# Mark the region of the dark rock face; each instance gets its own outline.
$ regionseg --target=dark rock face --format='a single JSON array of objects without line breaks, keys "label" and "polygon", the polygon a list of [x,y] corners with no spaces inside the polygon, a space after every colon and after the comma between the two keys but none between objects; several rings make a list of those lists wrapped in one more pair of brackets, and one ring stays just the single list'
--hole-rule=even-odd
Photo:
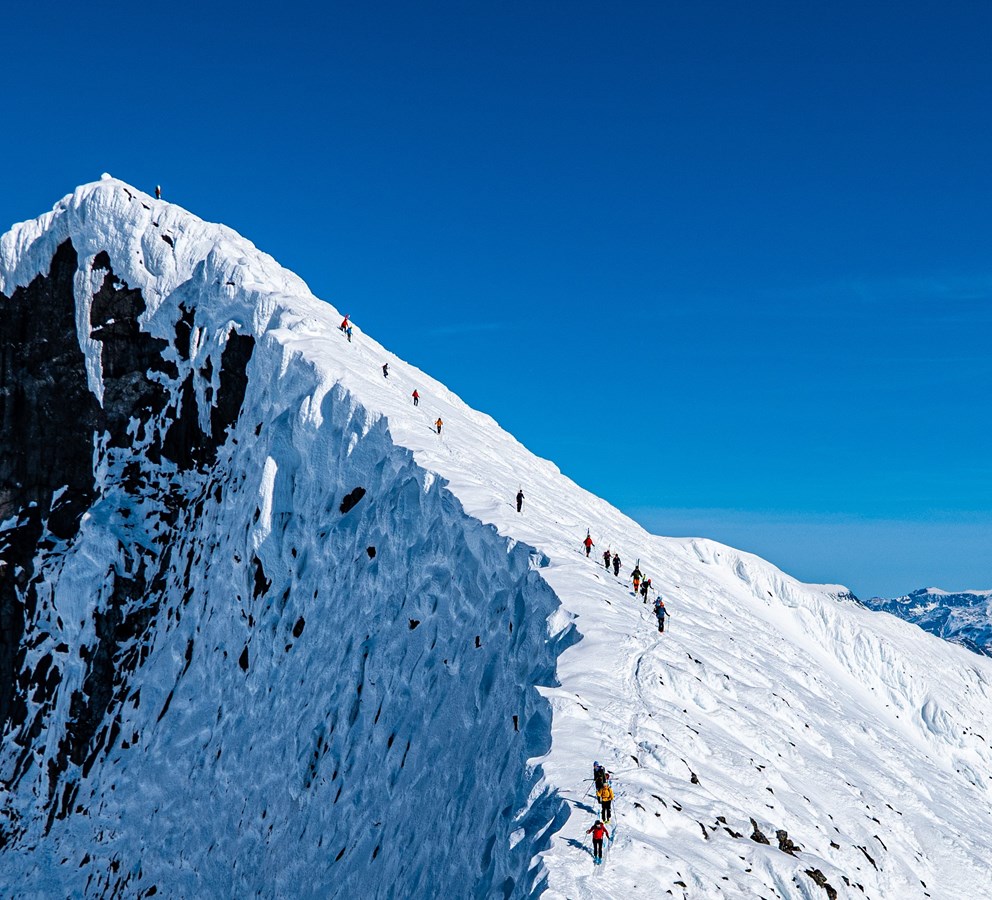
[{"label": "dark rock face", "polygon": [[51,771],[53,789],[56,775],[64,769],[66,761],[82,767],[83,775],[87,774],[107,736],[106,728],[98,741],[94,739],[113,698],[116,670],[133,671],[141,660],[134,652],[122,656],[121,652],[130,639],[141,636],[154,618],[155,606],[142,607],[128,614],[124,611],[130,602],[145,595],[147,587],[143,567],[133,577],[113,576],[113,589],[106,608],[95,612],[95,628],[98,642],[94,650],[88,654],[88,668],[82,691],[74,693],[70,707],[70,720],[56,764]]},{"label": "dark rock face", "polygon": [[[255,342],[251,336],[242,336],[232,329],[222,354],[216,403],[211,409],[210,418],[211,428],[208,434],[201,427],[192,370],[184,380],[171,423],[166,434],[162,450],[164,456],[177,464],[181,470],[188,471],[200,465],[209,465],[214,462],[217,450],[226,440],[228,430],[236,423],[243,404],[248,382],[247,367],[253,353]],[[177,339],[183,344],[182,336],[190,326],[185,312],[177,326]],[[179,353],[189,358],[189,336],[185,340],[185,352],[180,346]],[[210,369],[201,374],[208,377]]]},{"label": "dark rock face", "polygon": [[53,491],[64,485],[80,497],[82,510],[95,491],[90,454],[92,435],[101,420],[100,408],[87,386],[85,362],[77,337],[73,283],[78,257],[68,241],[57,250],[47,276],[38,275],[27,287],[16,289],[10,299],[0,294],[0,441],[5,452],[0,457],[0,518],[7,518],[32,502],[50,510]]},{"label": "dark rock face", "polygon": [[152,373],[163,373],[173,380],[179,375],[175,363],[166,363],[160,354],[169,345],[166,341],[154,338],[140,330],[138,319],[147,307],[140,291],[131,289],[114,275],[109,259],[104,252],[94,263],[94,267],[107,270],[101,289],[94,295],[91,310],[91,337],[102,344],[101,358],[104,383],[104,401],[103,408],[106,429],[110,432],[112,447],[128,446],[126,430],[131,417],[147,420],[165,409],[168,394],[163,382],[152,377]]},{"label": "dark rock face", "polygon": [[199,423],[199,418],[192,372],[183,381],[170,424],[164,438],[162,449],[162,454],[177,465],[181,471],[187,471],[193,468],[207,456],[209,442]]},{"label": "dark rock face", "polygon": [[[120,705],[128,694],[129,677],[145,660],[149,651],[148,631],[154,626],[168,579],[186,578],[204,551],[182,537],[206,502],[219,502],[223,490],[209,468],[239,417],[248,386],[247,367],[254,351],[255,339],[230,332],[217,366],[208,356],[197,373],[190,364],[195,312],[180,306],[173,345],[142,330],[140,319],[147,309],[143,295],[116,276],[108,253],[97,254],[91,270],[105,275],[90,304],[90,337],[99,343],[104,405],[90,390],[78,333],[74,282],[79,258],[70,240],[58,247],[48,272],[7,297],[0,293],[0,517],[17,523],[0,533],[0,739],[21,750],[3,786],[11,788],[37,763],[35,749],[61,692],[69,689],[63,681],[67,659],[76,653],[85,665],[68,698],[68,716],[44,760],[48,826],[74,809],[80,774],[84,779],[102,753],[109,752],[120,737]],[[141,519],[143,529],[156,535],[155,545],[129,541],[124,530],[102,580],[92,584],[92,642],[72,647],[37,624],[40,607],[51,602],[64,543],[80,539],[81,516],[98,503],[125,522]],[[200,415],[195,378],[210,380],[217,369],[216,403]],[[164,456],[183,470],[198,469],[181,496],[161,460]],[[10,815],[0,827],[0,846],[18,832]],[[209,402],[213,390],[208,383],[199,393]],[[95,463],[104,474],[97,481]]]},{"label": "dark rock face", "polygon": [[220,384],[215,405],[211,411],[212,444],[214,451],[226,440],[227,430],[236,423],[243,405],[248,385],[247,367],[254,350],[255,342],[252,336],[241,335],[232,330],[229,334],[227,342],[221,356]]},{"label": "dark rock face", "polygon": [[[92,465],[92,436],[101,424],[102,413],[87,384],[85,362],[77,336],[73,283],[78,256],[68,240],[57,249],[47,276],[39,275],[26,287],[15,290],[10,298],[0,294],[0,520],[19,515],[17,526],[0,534],[0,557],[5,565],[0,576],[0,734],[10,718],[21,723],[26,710],[14,697],[14,680],[26,611],[34,610],[33,561],[45,520],[54,537],[67,541],[75,535],[80,518],[96,494]],[[54,492],[64,487],[63,492],[52,510]]]}]

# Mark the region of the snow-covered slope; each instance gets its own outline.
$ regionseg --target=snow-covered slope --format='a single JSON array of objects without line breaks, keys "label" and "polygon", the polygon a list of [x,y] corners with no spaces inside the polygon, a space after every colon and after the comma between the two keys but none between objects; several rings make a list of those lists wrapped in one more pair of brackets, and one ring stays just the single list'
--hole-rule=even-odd
[{"label": "snow-covered slope", "polygon": [[[706,540],[657,538],[573,483],[428,376],[390,354],[359,328],[351,344],[337,328],[341,315],[241,237],[107,178],[79,189],[43,218],[17,227],[0,241],[0,341],[4,355],[1,480],[0,721],[3,727],[0,885],[7,895],[252,896],[483,897],[977,897],[992,883],[989,799],[992,662],[863,608],[838,587],[804,586],[758,558]],[[593,758],[613,769],[617,828],[604,866],[593,867],[585,832],[595,815],[588,780]],[[625,578],[636,558],[669,602],[671,628],[662,636]],[[597,560],[607,545],[625,557],[619,580]],[[588,527],[598,545],[588,560],[579,547]],[[527,496],[522,514],[511,503],[519,484]]]},{"label": "snow-covered slope", "polygon": [[992,591],[966,591],[954,593],[935,588],[924,588],[894,599],[874,598],[864,602],[868,607],[877,611],[888,612],[948,641],[959,644],[984,655],[992,656]]}]

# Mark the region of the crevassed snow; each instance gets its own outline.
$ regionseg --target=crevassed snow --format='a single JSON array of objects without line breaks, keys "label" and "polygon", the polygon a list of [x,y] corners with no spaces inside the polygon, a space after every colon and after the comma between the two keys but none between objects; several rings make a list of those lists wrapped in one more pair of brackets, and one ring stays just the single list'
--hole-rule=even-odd
[{"label": "crevassed snow", "polygon": [[[341,314],[240,237],[111,179],[78,189],[51,213],[0,238],[3,292],[43,271],[57,243],[71,234],[84,272],[98,252],[108,250],[119,278],[146,293],[148,330],[166,336],[179,301],[195,302],[216,339],[232,320],[259,338],[246,407],[222,466],[237,487],[220,508],[189,522],[190,537],[221,561],[209,577],[194,569],[190,604],[179,625],[158,631],[131,726],[141,727],[134,746],[83,783],[100,807],[92,821],[69,818],[59,832],[61,853],[106,828],[105,854],[125,855],[174,894],[320,894],[312,872],[339,872],[341,891],[360,892],[376,846],[391,881],[375,881],[375,896],[458,896],[456,872],[488,871],[490,895],[527,891],[551,897],[826,897],[808,873],[817,870],[841,896],[971,898],[985,895],[992,880],[990,825],[992,663],[845,599],[841,587],[803,585],[756,557],[707,540],[653,537],[601,499],[586,492],[427,375],[389,353],[358,327],[351,345],[337,329]],[[460,642],[480,632],[485,647],[510,637],[494,630],[491,606],[516,589],[514,652],[475,655],[459,643],[457,679],[400,638],[411,613],[390,608],[400,589],[408,604],[449,604],[441,621],[465,626],[430,638]],[[410,573],[381,594],[360,586],[348,560],[327,556],[324,528],[348,529],[330,505],[357,482],[403,499],[361,523],[362,534],[333,536],[329,546],[404,548],[386,570]],[[426,740],[412,774],[398,775],[384,735],[364,720],[344,738],[330,739],[319,709],[347,710],[359,678],[376,683],[399,742]],[[277,580],[284,610],[267,610],[255,631],[249,564],[219,525],[249,519],[257,503],[261,520],[251,528],[267,578]],[[616,835],[602,867],[593,867],[585,832],[596,814],[588,783],[593,758],[614,772]],[[59,602],[84,597],[103,553],[113,553],[109,524],[93,525],[59,579]],[[535,751],[533,779],[516,785],[520,764],[498,771],[500,755],[538,744],[546,720],[526,689],[536,683],[551,708],[551,747]],[[335,645],[335,634],[351,636],[355,618],[393,632],[359,675],[353,650]],[[672,612],[664,636],[625,578],[637,559]],[[469,747],[444,746],[430,722],[441,714],[475,718],[479,740]],[[320,655],[286,653],[285,625],[305,615],[304,640],[326,649],[326,669],[299,668]],[[338,789],[331,766],[348,758],[348,816],[324,811]],[[21,875],[52,878],[53,859],[25,852],[13,858]],[[196,637],[198,674],[172,695],[187,639]],[[541,663],[555,658],[546,641],[573,625],[580,638],[559,655],[554,678]],[[220,802],[225,779],[241,779],[256,772],[258,782],[236,788],[243,813]],[[290,734],[272,733],[263,712],[300,710]],[[529,881],[507,882],[521,852],[536,853]],[[365,855],[349,869],[326,865],[342,844]],[[620,580],[604,570],[600,554],[608,545],[624,556]],[[248,647],[249,675],[215,661],[239,654]],[[435,758],[444,761],[443,801],[431,789]],[[231,584],[230,608],[199,605]],[[139,836],[113,825],[137,817],[145,824]],[[579,547],[588,527],[597,545],[588,560]],[[510,818],[489,804],[493,797],[514,800]],[[521,715],[522,743],[506,727],[511,713]],[[309,754],[333,756],[307,777]],[[549,791],[566,802],[572,815],[563,823]],[[522,515],[512,505],[521,484],[527,497]],[[453,709],[435,702],[440,678]],[[460,808],[454,826],[445,819],[446,802]],[[801,850],[779,849],[779,829]],[[474,547],[471,578],[465,579],[466,547]],[[153,722],[169,696],[170,716]],[[437,813],[416,831],[422,810]],[[327,779],[313,793],[305,779]],[[753,841],[756,826],[772,843]]]}]

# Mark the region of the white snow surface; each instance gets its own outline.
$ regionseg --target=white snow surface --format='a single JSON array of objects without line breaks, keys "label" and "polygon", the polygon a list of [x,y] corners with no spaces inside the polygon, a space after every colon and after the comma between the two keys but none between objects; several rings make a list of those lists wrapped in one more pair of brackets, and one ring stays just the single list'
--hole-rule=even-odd
[{"label": "white snow surface", "polygon": [[[188,535],[212,564],[175,581],[175,606],[159,627],[120,716],[126,741],[79,779],[88,814],[61,819],[47,836],[40,822],[0,855],[0,887],[19,896],[99,895],[99,863],[115,859],[133,873],[128,892],[154,884],[162,896],[298,896],[630,898],[826,898],[807,871],[818,870],[842,898],[988,897],[991,882],[992,662],[850,601],[844,587],[803,585],[760,558],[708,540],[657,537],[575,484],[441,384],[380,346],[356,324],[353,343],[337,329],[342,314],[239,235],[110,178],[80,188],[39,219],[17,226],[0,240],[0,290],[7,294],[46,270],[57,244],[70,237],[79,255],[77,316],[91,389],[101,392],[100,350],[88,333],[92,260],[107,250],[118,277],[146,296],[143,328],[167,339],[180,301],[196,307],[199,365],[233,328],[257,338],[245,407],[217,462],[223,500],[186,513]],[[110,477],[55,579],[47,628],[73,646],[92,641],[92,590],[122,540],[141,542],[141,511],[121,519]],[[612,770],[617,805],[604,866],[593,866],[586,830],[596,817],[589,779],[594,758]],[[636,559],[672,614],[664,635],[628,582]],[[6,800],[28,819],[43,793],[42,756],[36,782]],[[252,600],[250,554],[262,560],[275,601]],[[347,517],[337,512],[341,497],[358,484],[370,493]],[[620,579],[602,567],[607,546],[624,556]],[[802,848],[793,855],[778,848],[777,829]],[[596,545],[589,559],[579,546],[589,528]],[[244,645],[252,658],[247,675],[236,663]],[[521,485],[527,497],[520,515],[512,502]],[[751,818],[772,843],[754,842]],[[288,634],[301,615],[307,623],[299,638]]]}]

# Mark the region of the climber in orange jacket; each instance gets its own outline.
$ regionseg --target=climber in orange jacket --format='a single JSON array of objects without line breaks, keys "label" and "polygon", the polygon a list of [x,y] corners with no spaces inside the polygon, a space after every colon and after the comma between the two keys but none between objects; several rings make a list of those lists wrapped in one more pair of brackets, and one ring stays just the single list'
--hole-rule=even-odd
[{"label": "climber in orange jacket", "polygon": [[601,804],[601,813],[603,821],[609,823],[611,819],[612,803],[614,798],[614,794],[610,783],[606,782],[597,792],[597,796]]}]

